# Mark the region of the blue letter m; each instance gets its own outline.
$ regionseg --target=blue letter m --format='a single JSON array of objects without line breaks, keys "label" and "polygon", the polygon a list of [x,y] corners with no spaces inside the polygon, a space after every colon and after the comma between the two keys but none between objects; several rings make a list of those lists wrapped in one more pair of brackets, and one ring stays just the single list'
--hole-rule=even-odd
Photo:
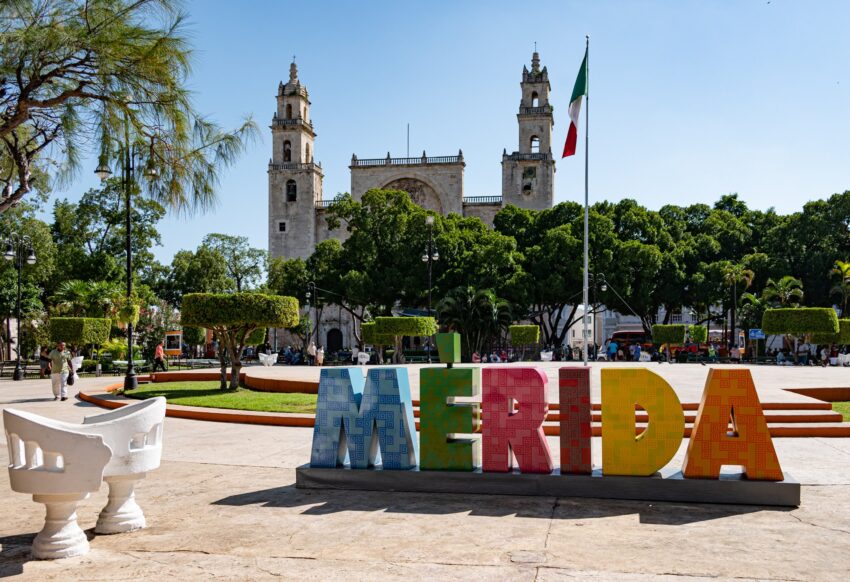
[{"label": "blue letter m", "polygon": [[417,465],[418,444],[407,370],[403,368],[371,369],[365,382],[360,367],[322,369],[321,373],[310,463],[310,467],[336,467],[349,462],[351,467],[357,469],[367,468],[381,462],[384,469],[411,469]]}]

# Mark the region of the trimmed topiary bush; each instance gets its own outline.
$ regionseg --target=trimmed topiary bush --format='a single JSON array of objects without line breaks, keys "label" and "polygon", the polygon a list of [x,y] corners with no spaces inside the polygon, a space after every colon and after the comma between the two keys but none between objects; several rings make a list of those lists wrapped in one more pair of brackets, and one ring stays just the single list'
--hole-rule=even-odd
[{"label": "trimmed topiary bush", "polygon": [[850,319],[839,319],[839,332],[835,334],[812,333],[811,338],[812,342],[819,344],[850,344]]},{"label": "trimmed topiary bush", "polygon": [[698,343],[706,343],[708,338],[708,327],[701,325],[691,325],[688,329],[691,341]]},{"label": "trimmed topiary bush", "polygon": [[654,344],[684,345],[687,326],[683,324],[656,324],[652,326],[652,340]]},{"label": "trimmed topiary bush", "polygon": [[[242,351],[257,330],[262,329],[264,339],[266,327],[277,327],[288,328],[296,326],[299,322],[299,305],[297,299],[291,297],[253,293],[217,294],[194,293],[185,295],[182,302],[181,321],[183,325],[206,328],[212,330],[227,349],[231,359],[231,372],[230,389],[238,388]],[[221,361],[221,389],[227,389],[226,364],[222,356]]]},{"label": "trimmed topiary bush", "polygon": [[52,342],[64,341],[68,344],[76,346],[99,345],[108,341],[111,328],[111,320],[102,318],[62,317],[55,317],[50,319],[50,338]]},{"label": "trimmed topiary bush", "polygon": [[378,346],[392,345],[395,339],[393,335],[383,334],[378,333],[376,321],[362,323],[361,328],[363,343]]},{"label": "trimmed topiary bush", "polygon": [[839,330],[838,318],[834,310],[830,308],[782,308],[766,310],[763,316],[762,327],[766,334],[787,334],[800,336],[808,334],[837,334]]},{"label": "trimmed topiary bush", "polygon": [[515,347],[531,345],[539,343],[540,333],[540,328],[536,325],[512,325],[508,328],[510,336],[511,345]]},{"label": "trimmed topiary bush", "polygon": [[401,338],[405,336],[415,337],[418,336],[430,336],[436,333],[438,327],[435,318],[431,317],[375,317],[376,333],[383,337],[390,336],[394,338],[393,343],[395,347],[394,356],[394,360],[398,363],[403,363],[404,358],[401,347]]}]

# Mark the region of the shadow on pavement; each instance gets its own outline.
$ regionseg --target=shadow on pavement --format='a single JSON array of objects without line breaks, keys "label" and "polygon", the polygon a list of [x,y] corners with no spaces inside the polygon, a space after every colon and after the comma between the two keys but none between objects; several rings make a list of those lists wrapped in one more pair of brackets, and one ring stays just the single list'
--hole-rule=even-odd
[{"label": "shadow on pavement", "polygon": [[31,545],[37,533],[31,533],[29,534],[15,535],[0,537],[0,578],[10,577],[19,575],[23,573],[24,564],[32,559],[30,552]]},{"label": "shadow on pavement", "polygon": [[238,506],[258,505],[271,508],[293,508],[304,507],[303,514],[320,515],[354,511],[367,512],[383,511],[388,513],[441,515],[467,513],[472,516],[500,517],[513,515],[517,517],[549,519],[584,520],[638,514],[640,523],[660,525],[682,525],[764,511],[790,511],[790,509],[764,506],[748,506],[611,500],[587,498],[563,498],[490,495],[426,494],[422,493],[351,491],[308,489],[297,489],[292,485],[232,495],[214,502],[213,505]]},{"label": "shadow on pavement", "polygon": [[55,400],[51,395],[50,397],[24,399],[10,401],[6,404],[19,404],[28,403],[47,402]]}]

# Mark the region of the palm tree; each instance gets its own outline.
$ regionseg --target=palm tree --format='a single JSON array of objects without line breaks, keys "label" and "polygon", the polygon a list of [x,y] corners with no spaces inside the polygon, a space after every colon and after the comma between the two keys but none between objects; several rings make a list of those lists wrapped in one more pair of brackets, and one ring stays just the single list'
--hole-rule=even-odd
[{"label": "palm tree", "polygon": [[785,275],[777,281],[769,278],[762,295],[765,300],[770,301],[773,306],[786,307],[798,307],[804,298],[803,282],[789,275]]},{"label": "palm tree", "polygon": [[452,289],[437,306],[438,320],[450,330],[462,334],[462,353],[464,361],[469,361],[473,352],[479,351],[494,337],[498,337],[501,333],[512,321],[510,307],[508,303],[498,298],[491,289],[479,290],[472,286],[463,286]]},{"label": "palm tree", "polygon": [[842,313],[843,318],[847,316],[847,305],[850,298],[850,261],[845,261],[837,260],[830,274],[839,276],[839,282],[829,291],[834,295],[841,295]]},{"label": "palm tree", "polygon": [[729,264],[723,270],[723,279],[725,287],[731,287],[733,292],[730,313],[730,335],[734,336],[736,328],[736,309],[738,300],[737,295],[737,289],[739,283],[743,284],[745,289],[749,288],[756,274],[751,270],[746,268],[741,264]]},{"label": "palm tree", "polygon": [[119,284],[113,282],[99,281],[68,280],[61,283],[52,299],[54,305],[58,313],[77,317],[81,316],[94,317],[113,317],[122,298],[122,290]]},{"label": "palm tree", "polygon": [[58,313],[64,314],[77,317],[83,315],[86,311],[89,294],[89,283],[81,280],[66,280],[61,283],[51,300]]}]

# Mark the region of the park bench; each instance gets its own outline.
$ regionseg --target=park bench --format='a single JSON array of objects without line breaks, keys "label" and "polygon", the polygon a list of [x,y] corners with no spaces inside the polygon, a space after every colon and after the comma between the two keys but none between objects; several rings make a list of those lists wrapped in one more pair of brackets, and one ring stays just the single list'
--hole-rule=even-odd
[{"label": "park bench", "polygon": [[33,556],[42,559],[57,559],[85,554],[89,548],[88,539],[75,520],[77,504],[99,489],[101,481],[106,481],[109,486],[108,502],[101,512],[95,529],[97,533],[121,533],[145,527],[145,517],[135,500],[135,485],[150,471],[160,466],[165,399],[160,397],[147,400],[99,415],[87,417],[81,425],[57,421],[26,412],[7,408],[3,413],[10,459],[9,470],[12,491],[32,494],[34,502],[46,504],[47,510],[45,525],[33,542]]}]

